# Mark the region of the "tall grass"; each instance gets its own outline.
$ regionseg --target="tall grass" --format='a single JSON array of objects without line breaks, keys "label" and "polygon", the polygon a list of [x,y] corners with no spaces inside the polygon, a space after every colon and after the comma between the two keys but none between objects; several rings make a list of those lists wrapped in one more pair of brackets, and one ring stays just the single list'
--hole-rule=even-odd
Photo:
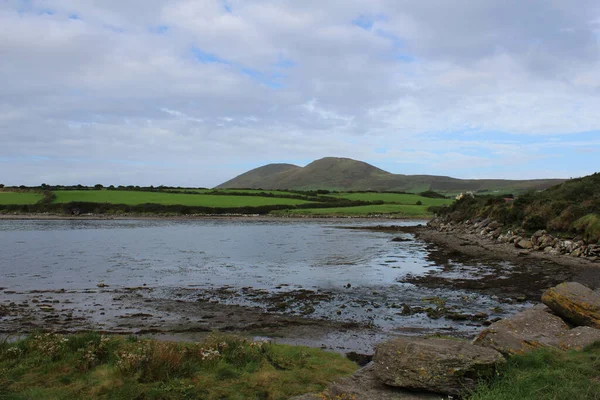
[{"label": "tall grass", "polygon": [[340,355],[310,348],[280,345],[262,341],[252,341],[234,336],[212,335],[202,343],[185,343],[163,342],[147,339],[116,337],[90,333],[77,335],[35,334],[15,343],[0,343],[0,399],[58,399],[62,398],[163,399],[203,398],[208,399],[284,399],[302,393],[322,390],[330,380],[352,373],[357,366]]}]

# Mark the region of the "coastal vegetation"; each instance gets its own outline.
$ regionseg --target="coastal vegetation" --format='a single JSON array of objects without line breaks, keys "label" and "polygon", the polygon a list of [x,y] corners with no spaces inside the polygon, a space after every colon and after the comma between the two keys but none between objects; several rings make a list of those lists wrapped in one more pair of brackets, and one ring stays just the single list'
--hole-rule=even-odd
[{"label": "coastal vegetation", "polygon": [[253,341],[235,336],[212,334],[205,341],[197,343],[184,343],[164,342],[136,337],[107,336],[92,332],[88,333],[65,335],[49,333],[36,333],[14,343],[0,342],[0,399],[104,398],[117,399],[187,399],[192,398],[215,399],[286,399],[298,394],[321,391],[331,380],[351,374],[359,367],[339,354],[306,347],[282,345],[260,340]]},{"label": "coastal vegetation", "polygon": [[507,227],[518,227],[530,232],[534,232],[538,230],[546,230],[567,236],[579,235],[588,242],[600,242],[600,172],[582,178],[572,179],[561,184],[542,191],[530,191],[514,197],[510,194],[495,196],[466,196],[447,207],[435,208],[436,212],[456,222],[477,218],[489,218],[503,224]]},{"label": "coastal vegetation", "polygon": [[600,398],[600,381],[599,377],[600,355],[600,341],[587,347],[581,351],[570,351],[566,352],[550,348],[544,348],[522,355],[511,356],[505,366],[500,366],[496,377],[484,383],[468,398],[472,400],[502,400],[525,399],[582,399],[596,400]]}]

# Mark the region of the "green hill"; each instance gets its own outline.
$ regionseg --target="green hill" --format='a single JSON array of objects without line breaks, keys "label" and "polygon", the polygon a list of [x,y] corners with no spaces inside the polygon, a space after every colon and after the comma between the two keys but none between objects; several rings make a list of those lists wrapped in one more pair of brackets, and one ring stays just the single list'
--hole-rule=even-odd
[{"label": "green hill", "polygon": [[492,192],[521,192],[532,189],[541,190],[565,181],[561,179],[527,180],[500,180],[496,179],[476,180],[462,180],[445,176],[392,174],[367,163],[346,158],[327,157],[313,162],[304,167],[300,167],[289,164],[271,164],[251,170],[216,187],[217,189],[231,188],[266,189],[312,190],[321,189],[343,191],[363,191],[367,190],[380,191],[396,191],[416,193],[431,190],[440,192],[451,193],[467,191]]}]

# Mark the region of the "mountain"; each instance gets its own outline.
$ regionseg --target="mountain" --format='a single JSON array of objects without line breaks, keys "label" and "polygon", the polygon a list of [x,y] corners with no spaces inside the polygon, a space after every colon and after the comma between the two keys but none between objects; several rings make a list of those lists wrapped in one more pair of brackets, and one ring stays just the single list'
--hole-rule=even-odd
[{"label": "mountain", "polygon": [[343,191],[352,190],[357,191],[364,190],[387,191],[420,192],[431,190],[444,192],[483,191],[518,192],[530,189],[541,190],[565,181],[561,179],[513,180],[486,179],[482,180],[463,180],[445,176],[393,174],[361,161],[344,158],[327,157],[315,161],[303,167],[290,164],[271,164],[251,170],[216,187],[217,189],[234,188],[262,189],[269,190],[276,189],[309,190],[322,189]]},{"label": "mountain", "polygon": [[301,167],[291,164],[280,163],[282,164],[270,164],[257,168],[253,169],[234,178],[216,187],[217,188],[263,188],[262,184],[273,182],[280,176],[284,175],[287,172],[303,169]]}]

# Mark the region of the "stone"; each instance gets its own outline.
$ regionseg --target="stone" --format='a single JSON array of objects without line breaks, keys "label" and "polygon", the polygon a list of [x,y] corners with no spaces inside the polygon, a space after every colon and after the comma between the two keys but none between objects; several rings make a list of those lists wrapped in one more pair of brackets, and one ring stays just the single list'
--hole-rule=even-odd
[{"label": "stone", "polygon": [[567,332],[560,338],[559,347],[564,350],[570,350],[568,349],[578,350],[582,350],[583,348],[596,342],[600,342],[600,329],[597,329],[585,326],[581,326],[572,329]]},{"label": "stone", "polygon": [[464,341],[436,338],[397,337],[377,346],[374,357],[374,373],[384,383],[388,385],[413,390],[422,390],[453,395],[459,395],[473,389],[477,386],[479,378],[489,376],[495,372],[497,366],[505,361],[501,354],[492,349],[476,346]]},{"label": "stone", "polygon": [[572,282],[567,282],[558,285],[545,291],[542,296],[542,302],[555,312],[559,316],[578,326],[589,326],[600,329],[600,295],[580,283]]},{"label": "stone", "polygon": [[521,239],[523,240],[515,241],[515,246],[516,248],[525,249],[532,249],[533,247],[533,245],[531,241],[529,240]]},{"label": "stone", "polygon": [[559,347],[560,337],[569,330],[569,326],[559,317],[550,313],[549,309],[542,305],[538,305],[505,319],[496,322],[485,329],[473,340],[473,344],[476,345],[494,349],[505,355],[523,354],[541,347]]},{"label": "stone", "polygon": [[399,388],[388,386],[379,381],[374,372],[374,363],[370,363],[365,366],[349,377],[330,384],[322,394],[311,394],[302,396],[294,397],[290,400],[318,400],[329,399],[384,400],[439,400],[439,395],[435,395],[431,393],[426,393],[410,392]]}]

